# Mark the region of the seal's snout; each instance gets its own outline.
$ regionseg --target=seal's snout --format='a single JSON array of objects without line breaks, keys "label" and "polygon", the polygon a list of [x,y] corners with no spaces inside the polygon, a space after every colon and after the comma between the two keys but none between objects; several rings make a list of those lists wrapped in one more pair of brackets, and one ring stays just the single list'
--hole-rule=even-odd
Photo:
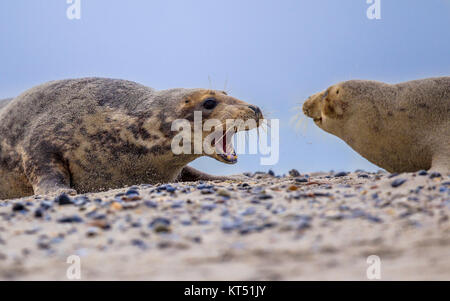
[{"label": "seal's snout", "polygon": [[251,105],[250,104],[249,108],[254,111],[256,115],[260,115],[261,113],[261,111],[258,107]]},{"label": "seal's snout", "polygon": [[305,115],[309,117],[310,116],[309,114],[309,110],[305,102],[302,107],[302,110]]},{"label": "seal's snout", "polygon": [[254,112],[256,116],[256,120],[259,121],[261,119],[263,119],[263,115],[261,109],[259,107],[252,105],[247,106]]},{"label": "seal's snout", "polygon": [[303,112],[306,116],[311,117],[312,117],[311,114],[311,103],[310,101],[311,97],[309,97],[304,103],[302,107]]},{"label": "seal's snout", "polygon": [[302,107],[302,110],[304,114],[308,117],[312,118],[317,124],[321,123],[322,119],[321,105],[322,99],[322,94],[324,93],[318,93],[309,97],[304,103]]}]

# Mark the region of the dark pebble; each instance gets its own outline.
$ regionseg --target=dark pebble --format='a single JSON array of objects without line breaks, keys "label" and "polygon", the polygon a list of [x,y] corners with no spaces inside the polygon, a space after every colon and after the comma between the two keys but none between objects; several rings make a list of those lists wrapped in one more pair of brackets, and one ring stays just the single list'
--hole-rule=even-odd
[{"label": "dark pebble", "polygon": [[271,198],[274,198],[270,195],[266,194],[262,194],[257,197],[261,200],[273,199]]},{"label": "dark pebble", "polygon": [[137,247],[143,250],[146,250],[147,249],[147,245],[143,240],[139,239],[133,239],[131,242],[132,245]]},{"label": "dark pebble", "polygon": [[55,198],[55,202],[60,205],[62,206],[67,205],[72,205],[73,203],[72,199],[66,194],[64,193]]},{"label": "dark pebble", "polygon": [[441,174],[437,172],[432,172],[429,177],[432,179],[435,178],[441,177]]},{"label": "dark pebble", "polygon": [[308,179],[306,178],[296,178],[295,181],[299,183],[303,183],[308,182]]},{"label": "dark pebble", "polygon": [[94,227],[91,227],[87,230],[86,235],[88,237],[94,237],[98,235],[99,233],[99,232],[98,228]]},{"label": "dark pebble", "polygon": [[395,177],[399,175],[399,173],[391,173],[388,177],[388,178],[392,178]]},{"label": "dark pebble", "polygon": [[76,215],[71,216],[65,217],[64,217],[57,220],[59,223],[79,223],[83,222],[83,219]]},{"label": "dark pebble", "polygon": [[139,192],[138,191],[133,189],[129,189],[125,194],[127,196],[138,196],[139,194]]},{"label": "dark pebble", "polygon": [[201,190],[206,189],[211,189],[215,186],[212,185],[201,184],[197,185],[197,189]]},{"label": "dark pebble", "polygon": [[210,189],[202,189],[201,192],[201,194],[206,194],[204,195],[209,194],[213,194],[214,192],[214,190]]},{"label": "dark pebble", "polygon": [[88,203],[89,203],[89,198],[88,198],[85,196],[78,196],[80,197],[76,197],[73,202],[74,205],[80,207]]},{"label": "dark pebble", "polygon": [[419,176],[425,176],[429,173],[425,170],[420,170],[418,173]]},{"label": "dark pebble", "polygon": [[370,214],[366,216],[367,220],[368,220],[375,223],[382,223],[383,221],[382,219],[376,216],[370,215]]},{"label": "dark pebble", "polygon": [[289,171],[289,175],[293,177],[299,177],[300,175],[299,171],[295,169],[293,169]]},{"label": "dark pebble", "polygon": [[268,174],[271,176],[275,176],[275,175],[274,171],[270,170],[269,169]]},{"label": "dark pebble", "polygon": [[334,173],[334,177],[343,177],[348,175],[348,172],[339,172],[335,174]]},{"label": "dark pebble", "polygon": [[153,229],[156,232],[168,232],[170,231],[169,227],[171,223],[170,219],[159,217],[157,218],[156,218],[152,221],[149,223],[148,227]]},{"label": "dark pebble", "polygon": [[35,210],[34,213],[34,217],[37,218],[42,218],[43,216],[43,209],[39,208]]},{"label": "dark pebble", "polygon": [[167,192],[172,193],[176,191],[176,188],[170,185],[167,185],[166,190]]},{"label": "dark pebble", "polygon": [[360,174],[359,173],[358,178],[369,178],[369,175],[365,174]]},{"label": "dark pebble", "polygon": [[14,203],[12,209],[14,212],[21,211],[28,211],[28,210],[23,203]]},{"label": "dark pebble", "polygon": [[43,200],[42,202],[41,200],[40,207],[43,208],[45,210],[47,210],[53,207],[53,202],[49,200]]},{"label": "dark pebble", "polygon": [[395,180],[391,183],[391,186],[395,188],[400,186],[406,182],[408,180],[400,178]]}]

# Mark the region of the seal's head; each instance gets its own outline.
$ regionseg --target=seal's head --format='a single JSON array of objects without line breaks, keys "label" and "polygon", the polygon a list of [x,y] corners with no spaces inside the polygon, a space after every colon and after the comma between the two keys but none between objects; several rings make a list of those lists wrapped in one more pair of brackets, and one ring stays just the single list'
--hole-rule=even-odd
[{"label": "seal's head", "polygon": [[309,97],[303,105],[303,111],[305,115],[313,119],[315,124],[324,130],[333,134],[337,135],[337,132],[342,126],[349,114],[344,114],[348,109],[348,102],[345,98],[346,90],[339,84],[330,87],[326,90],[315,94]]},{"label": "seal's head", "polygon": [[[256,106],[252,105],[233,97],[229,96],[226,92],[222,91],[202,89],[175,89],[162,91],[163,94],[171,96],[163,98],[177,103],[170,103],[171,111],[164,110],[169,118],[165,118],[165,122],[171,122],[172,140],[172,150],[176,147],[187,147],[179,156],[192,159],[205,155],[227,164],[233,164],[237,162],[237,156],[232,144],[233,135],[239,131],[250,130],[259,126],[260,122],[263,118],[261,110]],[[163,106],[167,107],[169,103],[165,102]],[[190,131],[185,131],[186,127],[190,128]],[[181,128],[184,133],[179,132]]]},{"label": "seal's head", "polygon": [[[310,96],[303,105],[303,111],[305,115],[313,119],[315,124],[325,131],[345,139],[347,137],[366,129],[369,132],[376,131],[375,125],[372,121],[376,119],[371,117],[378,112],[377,106],[382,106],[383,102],[381,98],[386,98],[380,92],[380,85],[388,86],[386,84],[374,81],[351,80],[334,85],[323,91]],[[374,99],[381,99],[375,103]]]}]

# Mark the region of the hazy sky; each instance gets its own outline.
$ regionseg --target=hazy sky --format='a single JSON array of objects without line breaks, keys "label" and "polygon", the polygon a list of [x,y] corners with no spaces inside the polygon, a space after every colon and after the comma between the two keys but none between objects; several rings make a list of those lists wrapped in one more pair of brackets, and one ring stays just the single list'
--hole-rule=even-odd
[{"label": "hazy sky", "polygon": [[366,15],[366,0],[282,0],[278,1],[246,0],[140,0],[126,1],[104,0],[81,0],[81,20],[69,20],[66,15],[67,0],[1,0],[0,5],[0,98],[15,96],[33,86],[50,80],[90,76],[112,77],[132,80],[157,89],[180,87],[198,87],[222,89],[227,81],[227,90],[231,95],[261,107],[268,117],[280,119],[280,161],[274,166],[261,166],[258,154],[241,156],[237,165],[226,165],[209,158],[198,159],[193,165],[211,173],[224,174],[273,169],[277,173],[286,173],[291,167],[301,171],[330,170],[379,169],[365,160],[339,139],[322,131],[310,122],[298,130],[289,121],[302,101],[312,94],[340,81],[351,79],[372,79],[393,83],[426,77],[450,75],[450,0],[381,0],[381,20],[369,20]]}]

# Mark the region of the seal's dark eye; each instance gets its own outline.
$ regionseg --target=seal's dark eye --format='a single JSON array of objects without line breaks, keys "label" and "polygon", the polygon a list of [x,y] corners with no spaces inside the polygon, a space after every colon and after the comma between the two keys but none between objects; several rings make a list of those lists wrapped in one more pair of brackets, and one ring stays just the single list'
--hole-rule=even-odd
[{"label": "seal's dark eye", "polygon": [[216,99],[212,98],[210,98],[206,99],[203,103],[203,107],[206,109],[210,110],[215,108],[217,104],[217,103]]}]

